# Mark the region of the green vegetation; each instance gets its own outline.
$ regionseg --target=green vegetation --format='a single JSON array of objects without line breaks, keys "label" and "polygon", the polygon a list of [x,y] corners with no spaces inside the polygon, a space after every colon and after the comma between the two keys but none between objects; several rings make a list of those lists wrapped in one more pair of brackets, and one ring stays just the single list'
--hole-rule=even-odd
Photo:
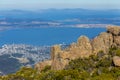
[{"label": "green vegetation", "polygon": [[7,76],[2,76],[1,75],[0,80],[118,80],[116,79],[120,80],[120,67],[115,67],[112,61],[113,56],[118,55],[116,56],[120,56],[120,49],[115,48],[111,48],[109,52],[109,54],[104,54],[103,51],[101,51],[96,55],[97,56],[93,55],[88,58],[81,58],[74,60],[73,60],[68,63],[70,64],[66,66],[64,70],[54,71],[49,69],[51,68],[50,66],[46,66],[41,72],[41,73],[34,69],[30,68],[28,68],[24,67],[19,70],[19,71],[14,74],[6,75]]},{"label": "green vegetation", "polygon": [[113,48],[111,48],[109,52],[112,56],[120,56],[120,49],[115,47]]}]

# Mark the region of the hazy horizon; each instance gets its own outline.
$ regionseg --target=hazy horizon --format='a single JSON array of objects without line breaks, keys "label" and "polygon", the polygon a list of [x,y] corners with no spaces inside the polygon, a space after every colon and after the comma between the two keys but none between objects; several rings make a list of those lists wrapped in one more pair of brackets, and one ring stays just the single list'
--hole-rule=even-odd
[{"label": "hazy horizon", "polygon": [[110,1],[106,0],[100,0],[102,1],[94,0],[83,0],[85,1],[81,0],[75,0],[77,1],[72,0],[66,1],[62,0],[58,1],[54,0],[43,0],[45,1],[39,0],[40,1],[36,0],[18,0],[20,1],[16,0],[0,0],[0,10],[11,10],[15,9],[24,10],[32,10],[47,9],[52,9],[50,8],[59,9],[66,9],[64,8],[73,9],[77,8],[88,9],[120,9],[120,1],[118,0],[108,0]]}]

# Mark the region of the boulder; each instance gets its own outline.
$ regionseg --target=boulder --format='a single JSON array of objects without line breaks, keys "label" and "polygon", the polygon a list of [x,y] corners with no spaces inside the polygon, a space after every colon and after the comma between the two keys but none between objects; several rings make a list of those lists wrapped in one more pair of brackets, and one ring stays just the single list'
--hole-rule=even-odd
[{"label": "boulder", "polygon": [[120,57],[118,56],[114,56],[113,58],[113,62],[115,66],[120,67]]},{"label": "boulder", "polygon": [[115,36],[116,36],[120,35],[120,27],[116,26],[108,26],[107,28],[107,32],[113,34]]}]

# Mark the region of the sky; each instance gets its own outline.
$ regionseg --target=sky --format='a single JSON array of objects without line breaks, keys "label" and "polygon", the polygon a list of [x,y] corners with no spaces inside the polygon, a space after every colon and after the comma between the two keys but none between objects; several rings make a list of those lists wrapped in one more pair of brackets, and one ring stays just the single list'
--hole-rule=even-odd
[{"label": "sky", "polygon": [[30,10],[36,10],[43,9],[54,8],[58,9],[67,8],[77,8],[92,9],[120,9],[120,0],[0,0],[0,10],[4,10],[8,9],[7,10],[11,9],[15,9]]}]

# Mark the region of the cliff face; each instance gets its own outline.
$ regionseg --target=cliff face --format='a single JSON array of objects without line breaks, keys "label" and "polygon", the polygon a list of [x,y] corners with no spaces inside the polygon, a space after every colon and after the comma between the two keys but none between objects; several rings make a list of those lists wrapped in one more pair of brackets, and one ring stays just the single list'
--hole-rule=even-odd
[{"label": "cliff face", "polygon": [[[107,32],[103,32],[98,35],[98,36],[91,40],[89,40],[89,38],[85,36],[83,36],[79,37],[76,43],[72,43],[69,47],[63,50],[62,51],[60,45],[56,45],[51,48],[51,60],[47,61],[48,62],[50,62],[46,64],[46,62],[46,61],[39,63],[35,65],[35,68],[41,71],[46,65],[50,65],[52,70],[60,70],[64,68],[69,62],[70,60],[74,60],[75,59],[81,57],[81,58],[88,57],[91,55],[95,55],[100,51],[102,51],[107,54],[109,50],[109,48],[116,47],[120,47],[120,27],[115,26],[111,26],[107,27]],[[44,63],[44,67],[43,65]]]}]

